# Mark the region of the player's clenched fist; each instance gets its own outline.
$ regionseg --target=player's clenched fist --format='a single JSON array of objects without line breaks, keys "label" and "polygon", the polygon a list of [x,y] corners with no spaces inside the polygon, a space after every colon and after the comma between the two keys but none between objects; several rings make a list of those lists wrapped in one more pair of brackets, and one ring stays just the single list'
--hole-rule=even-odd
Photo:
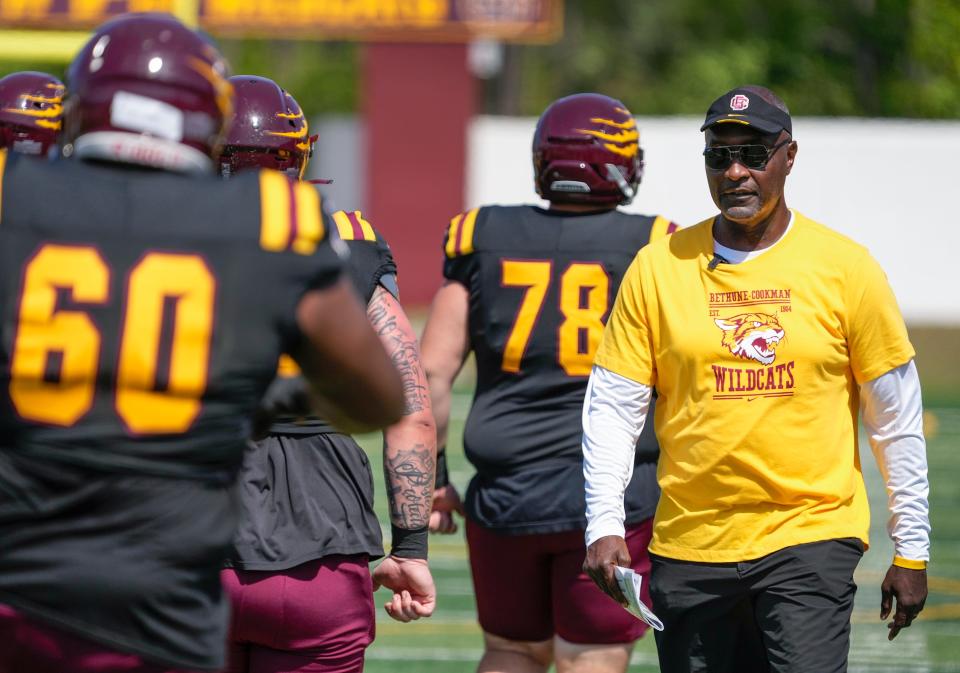
[{"label": "player's clenched fist", "polygon": [[390,555],[372,573],[373,587],[374,591],[384,586],[393,591],[394,595],[384,606],[389,616],[398,621],[407,622],[432,615],[436,605],[436,589],[426,559],[396,557]]}]

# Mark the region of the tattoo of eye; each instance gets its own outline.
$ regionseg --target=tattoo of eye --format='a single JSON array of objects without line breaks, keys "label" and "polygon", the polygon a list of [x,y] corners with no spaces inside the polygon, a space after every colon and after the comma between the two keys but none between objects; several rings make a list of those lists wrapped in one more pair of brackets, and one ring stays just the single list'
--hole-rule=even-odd
[{"label": "tattoo of eye", "polygon": [[368,319],[385,346],[390,357],[401,378],[404,395],[404,416],[426,409],[429,402],[429,392],[425,382],[425,374],[420,363],[419,348],[415,338],[409,338],[399,326],[396,318],[391,312],[387,302],[390,295],[384,290],[378,287],[367,308]]},{"label": "tattoo of eye", "polygon": [[393,451],[388,448],[384,468],[387,484],[387,492],[391,519],[395,525],[405,528],[419,528],[428,525],[431,494],[434,478],[435,462],[429,450],[422,444],[417,443],[410,449]]}]

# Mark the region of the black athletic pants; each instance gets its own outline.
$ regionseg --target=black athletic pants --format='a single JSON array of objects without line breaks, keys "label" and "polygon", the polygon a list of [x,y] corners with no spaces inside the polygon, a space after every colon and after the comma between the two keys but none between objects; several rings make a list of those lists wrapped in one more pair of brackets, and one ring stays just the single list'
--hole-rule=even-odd
[{"label": "black athletic pants", "polygon": [[676,560],[652,555],[651,596],[655,613],[664,622],[664,630],[655,634],[662,673],[841,673],[847,670],[851,616],[856,588],[852,575],[863,553],[863,544],[858,539],[839,539],[788,547],[756,560],[737,563],[701,563]]}]

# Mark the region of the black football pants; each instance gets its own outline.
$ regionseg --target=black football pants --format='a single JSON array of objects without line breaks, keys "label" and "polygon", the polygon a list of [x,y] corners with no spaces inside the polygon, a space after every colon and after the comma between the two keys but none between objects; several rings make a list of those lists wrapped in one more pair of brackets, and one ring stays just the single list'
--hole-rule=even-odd
[{"label": "black football pants", "polygon": [[863,545],[858,539],[839,539],[788,547],[756,560],[737,563],[704,563],[681,561],[652,555],[651,596],[655,613],[664,622],[664,630],[655,634],[662,673],[841,673],[847,670],[851,616],[856,588],[852,575],[863,554]]}]

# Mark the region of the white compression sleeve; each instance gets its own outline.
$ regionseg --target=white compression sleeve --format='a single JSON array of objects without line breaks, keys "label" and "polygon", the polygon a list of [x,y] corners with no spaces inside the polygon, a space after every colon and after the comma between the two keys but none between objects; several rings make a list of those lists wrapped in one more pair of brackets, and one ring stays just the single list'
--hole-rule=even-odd
[{"label": "white compression sleeve", "polygon": [[861,400],[862,420],[878,465],[886,484],[890,517],[887,528],[895,546],[895,555],[906,560],[929,561],[929,536],[930,530],[928,497],[929,491],[920,384],[913,360],[861,386]]},{"label": "white compression sleeve", "polygon": [[611,535],[624,536],[624,493],[633,473],[635,445],[644,426],[651,397],[651,388],[598,366],[594,366],[588,382],[582,415],[583,431],[582,447],[585,484],[587,529],[585,538],[588,546],[601,537]]}]

